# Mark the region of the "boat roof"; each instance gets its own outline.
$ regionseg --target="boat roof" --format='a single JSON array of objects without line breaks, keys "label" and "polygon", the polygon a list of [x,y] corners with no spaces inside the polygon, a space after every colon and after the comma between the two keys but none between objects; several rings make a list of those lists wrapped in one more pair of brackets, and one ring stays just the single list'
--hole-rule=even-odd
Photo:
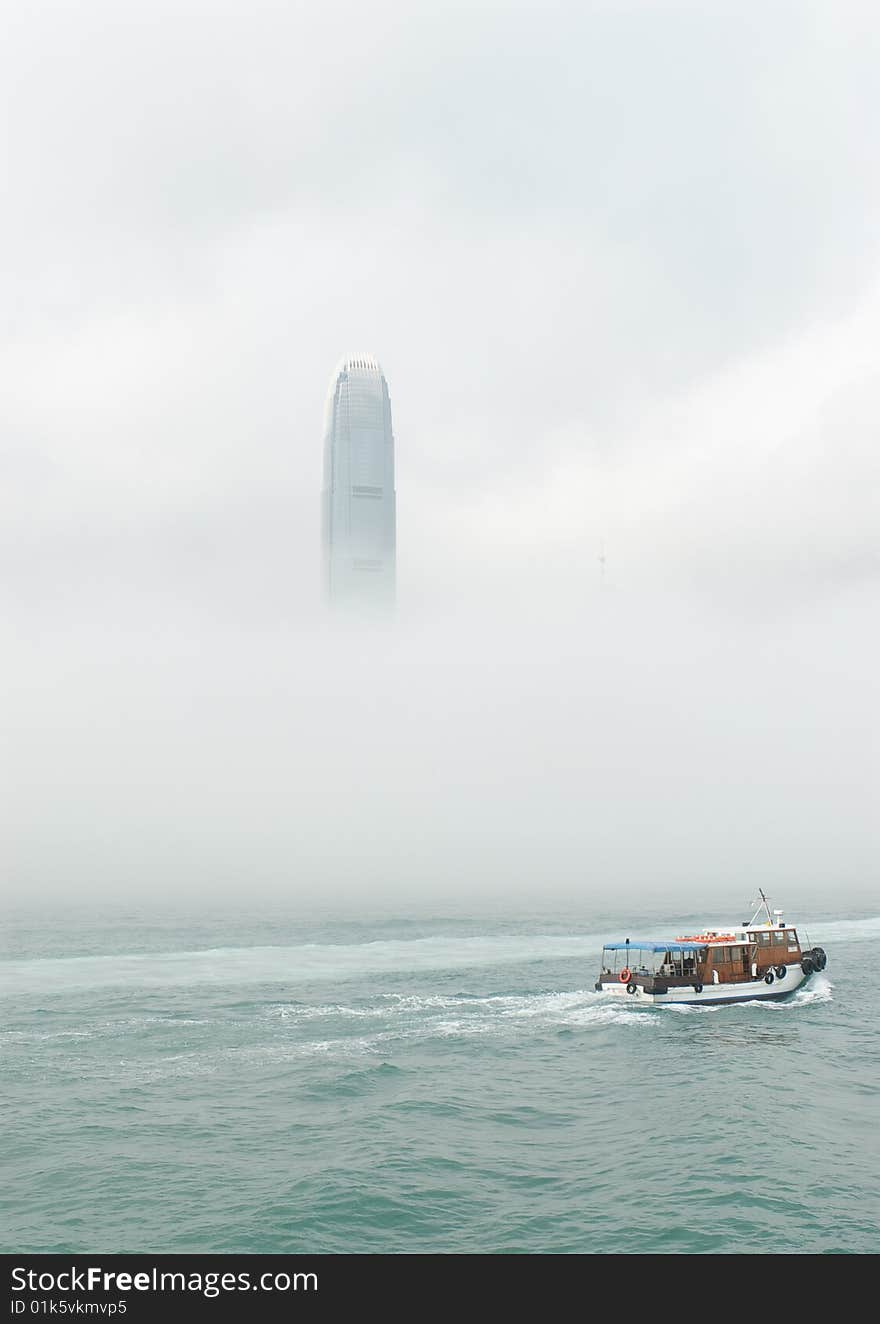
[{"label": "boat roof", "polygon": [[618,950],[635,949],[654,952],[690,952],[708,947],[733,946],[751,946],[749,939],[739,939],[730,935],[718,933],[685,940],[658,941],[654,940],[628,940],[620,942],[607,942],[603,944],[603,950]]},{"label": "boat roof", "polygon": [[655,940],[626,940],[628,941],[604,943],[604,950],[616,950],[637,949],[655,952],[678,951],[694,951],[708,946],[708,941],[695,941],[681,942],[673,941],[659,942]]}]

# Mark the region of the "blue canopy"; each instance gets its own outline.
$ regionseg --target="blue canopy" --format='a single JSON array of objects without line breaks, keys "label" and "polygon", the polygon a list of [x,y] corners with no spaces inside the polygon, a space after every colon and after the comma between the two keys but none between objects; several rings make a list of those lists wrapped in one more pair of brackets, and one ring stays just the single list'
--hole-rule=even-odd
[{"label": "blue canopy", "polygon": [[704,949],[708,944],[704,942],[681,942],[671,941],[663,942],[639,940],[630,940],[626,942],[608,943],[603,944],[603,950],[631,950],[636,949],[654,952],[693,952]]}]

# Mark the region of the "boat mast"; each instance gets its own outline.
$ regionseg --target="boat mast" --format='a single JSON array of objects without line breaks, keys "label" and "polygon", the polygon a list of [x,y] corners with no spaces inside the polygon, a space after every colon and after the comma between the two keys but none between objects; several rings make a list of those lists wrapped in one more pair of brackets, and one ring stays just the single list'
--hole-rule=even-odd
[{"label": "boat mast", "polygon": [[762,889],[759,886],[758,890],[761,898],[761,903],[755,911],[749,925],[753,925],[756,918],[763,907],[767,915],[768,924],[773,925],[773,918],[770,911],[768,900]]}]

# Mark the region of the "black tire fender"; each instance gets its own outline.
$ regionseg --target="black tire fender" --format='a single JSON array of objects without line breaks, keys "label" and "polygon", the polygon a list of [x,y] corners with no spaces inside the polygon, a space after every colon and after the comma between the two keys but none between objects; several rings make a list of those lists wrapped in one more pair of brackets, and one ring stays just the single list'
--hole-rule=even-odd
[{"label": "black tire fender", "polygon": [[764,977],[764,981],[767,985],[771,985],[774,981],[775,976],[772,970],[768,970]]},{"label": "black tire fender", "polygon": [[635,994],[637,990],[637,985],[634,981],[630,981],[627,985],[627,993],[631,995]]},{"label": "black tire fender", "polygon": [[775,968],[775,972],[776,978],[781,980],[785,978],[788,969],[784,965],[780,965]]},{"label": "black tire fender", "polygon": [[816,969],[814,962],[810,956],[805,956],[801,963],[802,970],[805,976],[810,976]]},{"label": "black tire fender", "polygon": [[700,994],[703,990],[703,985],[699,983],[695,983],[693,987],[695,993]]}]

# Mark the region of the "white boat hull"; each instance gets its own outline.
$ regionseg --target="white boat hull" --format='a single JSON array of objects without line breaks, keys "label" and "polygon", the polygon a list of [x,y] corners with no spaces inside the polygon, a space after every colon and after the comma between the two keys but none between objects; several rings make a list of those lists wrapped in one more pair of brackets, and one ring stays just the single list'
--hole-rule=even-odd
[{"label": "white boat hull", "polygon": [[693,985],[670,987],[665,994],[648,993],[638,984],[633,994],[628,993],[627,985],[619,982],[602,984],[601,993],[634,1005],[715,1005],[746,1001],[779,999],[793,993],[805,983],[810,976],[805,974],[799,964],[787,967],[784,979],[774,978],[774,982],[768,985],[763,977],[743,983],[732,984],[712,983],[705,985],[700,993],[696,993]]}]

